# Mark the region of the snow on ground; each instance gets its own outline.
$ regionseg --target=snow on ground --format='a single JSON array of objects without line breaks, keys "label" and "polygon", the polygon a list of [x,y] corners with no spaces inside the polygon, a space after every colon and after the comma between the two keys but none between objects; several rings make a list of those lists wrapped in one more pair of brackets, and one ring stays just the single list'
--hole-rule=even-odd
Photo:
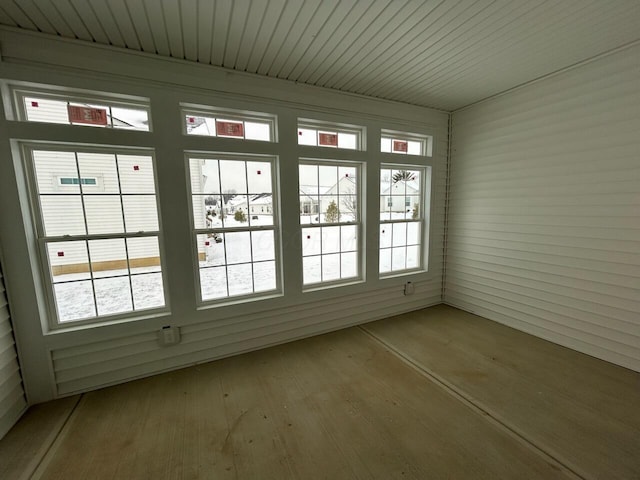
[{"label": "snow on ground", "polygon": [[[202,300],[209,300],[276,290],[276,273],[274,235],[273,230],[260,230],[251,232],[231,232],[220,234],[221,243],[201,234],[198,243],[204,251],[205,259],[199,262]],[[93,287],[88,273],[60,275],[54,278],[54,289],[60,322],[96,317],[96,310],[99,316],[160,307],[165,305],[162,277],[158,267],[131,268],[131,285],[126,270],[115,270],[96,272]],[[358,225],[344,225],[339,226],[307,227],[302,229],[303,265],[303,280],[305,285],[334,280],[358,277]],[[382,273],[419,267],[420,251],[420,222],[408,222],[380,224],[380,269]],[[317,222],[317,216],[303,215],[300,224],[311,225]],[[254,220],[254,224],[271,225],[271,217],[266,215]],[[226,226],[247,226],[230,218]],[[403,219],[405,214],[399,214],[392,219]]]},{"label": "snow on ground", "polygon": [[[60,275],[54,277],[54,282],[67,282],[65,283],[54,283],[54,288],[59,320],[63,322],[95,317],[97,303],[97,312],[100,316],[161,307],[165,305],[162,277],[158,267],[131,268],[131,285],[125,269],[95,272],[93,287],[88,273],[84,273]],[[95,304],[94,301],[94,288],[95,290]]]}]

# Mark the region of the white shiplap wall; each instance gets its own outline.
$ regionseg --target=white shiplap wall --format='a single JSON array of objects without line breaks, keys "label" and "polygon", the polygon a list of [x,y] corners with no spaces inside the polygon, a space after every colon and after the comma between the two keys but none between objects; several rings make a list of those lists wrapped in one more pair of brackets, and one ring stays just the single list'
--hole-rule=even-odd
[{"label": "white shiplap wall", "polygon": [[640,372],[640,45],[636,45],[453,114],[453,129],[445,290],[445,302],[524,331]]},{"label": "white shiplap wall", "polygon": [[0,268],[0,439],[5,435],[26,409],[27,405],[24,394],[18,361],[15,346],[10,318],[9,308],[4,287],[2,272]]}]

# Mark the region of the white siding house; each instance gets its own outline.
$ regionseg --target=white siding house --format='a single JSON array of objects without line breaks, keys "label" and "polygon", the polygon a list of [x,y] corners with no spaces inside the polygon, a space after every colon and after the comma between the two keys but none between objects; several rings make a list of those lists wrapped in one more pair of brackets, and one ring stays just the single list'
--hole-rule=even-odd
[{"label": "white siding house", "polygon": [[411,212],[414,207],[420,203],[420,193],[419,186],[412,180],[407,181],[400,180],[396,182],[392,182],[381,188],[380,207],[380,212],[402,213]]}]

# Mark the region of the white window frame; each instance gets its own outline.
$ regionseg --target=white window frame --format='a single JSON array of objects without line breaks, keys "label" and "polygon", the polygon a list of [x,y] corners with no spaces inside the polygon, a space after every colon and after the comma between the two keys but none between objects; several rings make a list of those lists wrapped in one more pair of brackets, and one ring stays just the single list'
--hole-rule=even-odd
[{"label": "white window frame", "polygon": [[[312,291],[325,288],[360,282],[364,280],[363,269],[364,222],[363,207],[364,203],[363,194],[363,181],[362,177],[365,170],[362,162],[356,161],[348,161],[333,159],[300,158],[298,168],[303,165],[346,167],[355,168],[357,172],[356,177],[356,197],[357,205],[356,210],[357,214],[355,220],[350,222],[343,221],[333,222],[321,222],[320,219],[323,212],[319,208],[317,214],[319,219],[318,223],[300,224],[300,234],[303,235],[303,229],[308,228],[317,228],[321,230],[323,227],[346,226],[356,226],[357,238],[356,264],[357,272],[356,276],[304,284],[304,278],[302,284],[303,291]],[[322,254],[322,246],[319,255],[309,255],[320,257],[321,261],[321,277],[322,275],[322,257],[329,254]],[[342,254],[341,239],[340,240],[340,249],[337,253]],[[304,252],[302,258],[304,273]],[[319,198],[323,195],[319,193]]]},{"label": "white window frame", "polygon": [[[417,267],[407,268],[400,270],[391,270],[383,272],[380,269],[380,265],[378,265],[378,277],[382,279],[419,273],[428,271],[430,217],[429,212],[431,193],[431,166],[425,165],[388,163],[381,163],[380,170],[416,170],[420,171],[420,193],[421,201],[419,204],[419,220],[405,219],[394,219],[384,220],[380,219],[380,213],[378,213],[378,219],[379,225],[378,229],[379,235],[384,225],[389,225],[392,230],[394,224],[409,223],[420,223],[420,229],[419,260]],[[389,247],[378,247],[379,256],[382,250],[390,250],[392,253],[393,243],[393,236],[391,238]],[[392,206],[393,196],[389,195],[385,203],[388,207]],[[406,195],[402,194],[397,196],[402,199],[406,209]],[[384,192],[380,192],[381,196]]]},{"label": "white window frame", "polygon": [[[180,103],[181,110],[182,134],[188,136],[196,136],[207,137],[255,142],[269,142],[274,143],[278,141],[277,126],[277,115],[259,112],[229,109],[203,105],[198,105],[186,103]],[[258,123],[268,124],[270,131],[270,139],[266,141],[264,140],[248,139],[243,136],[242,138],[238,137],[211,135],[196,135],[188,133],[186,118],[190,116],[199,117],[209,117],[222,120],[229,120],[235,122],[242,122],[246,132],[246,127],[244,124],[246,121]]]},{"label": "white window frame", "polygon": [[[120,95],[112,95],[102,92],[97,92],[40,85],[24,87],[19,85],[10,84],[9,87],[14,107],[13,118],[19,121],[33,123],[33,120],[28,120],[25,102],[25,97],[35,97],[47,100],[66,102],[67,104],[76,103],[97,104],[110,108],[121,108],[141,110],[147,112],[148,130],[120,128],[113,126],[113,120],[102,128],[117,130],[130,130],[142,132],[152,132],[153,130],[150,102],[148,98],[126,96]],[[76,127],[85,125],[70,122],[66,124]],[[38,122],[41,123],[54,124],[49,122]],[[110,112],[108,118],[112,118]]]},{"label": "white window frame", "polygon": [[[26,174],[31,204],[31,217],[36,237],[42,279],[46,279],[44,290],[47,302],[49,328],[53,330],[90,324],[92,325],[125,319],[132,320],[156,315],[170,310],[162,230],[162,219],[160,211],[155,155],[153,149],[130,149],[114,146],[93,147],[70,143],[60,144],[24,142],[19,145]],[[128,155],[144,155],[152,158],[156,207],[158,219],[158,231],[132,232],[89,234],[47,236],[45,232],[44,221],[41,209],[34,162],[33,151],[63,151],[75,153],[102,153]],[[163,285],[164,306],[138,310],[134,308],[130,311],[115,314],[99,315],[96,300],[91,259],[91,255],[88,249],[88,262],[92,284],[95,312],[96,316],[77,320],[60,321],[55,300],[54,283],[48,258],[47,246],[53,243],[75,241],[88,241],[95,240],[123,239],[126,248],[126,239],[154,237],[158,239],[160,269]],[[130,259],[127,251],[127,268],[130,269]],[[83,185],[77,185],[82,198]],[[131,289],[131,271],[127,275]],[[86,215],[83,202],[83,216],[86,224]],[[118,195],[122,200],[123,196],[121,191]]]},{"label": "white window frame", "polygon": [[[277,180],[278,157],[273,155],[202,152],[185,152],[185,164],[188,183],[187,188],[189,199],[189,212],[191,234],[194,280],[196,288],[196,300],[198,307],[219,306],[258,300],[283,295],[282,280],[281,234],[279,200],[279,186]],[[192,192],[191,183],[191,172],[190,159],[205,160],[226,160],[250,162],[254,161],[271,163],[272,213],[273,225],[238,227],[196,228],[195,223],[192,201],[194,195],[207,195]],[[229,278],[226,274],[227,290],[227,296],[211,299],[202,299],[202,292],[198,245],[198,235],[223,234],[237,232],[253,232],[255,231],[273,231],[274,239],[274,260],[276,279],[275,289],[236,295],[229,295]],[[253,250],[251,256],[252,276],[253,281],[253,264],[262,262],[253,262]],[[225,263],[219,266],[228,267],[225,250]]]},{"label": "white window frame", "polygon": [[[432,136],[415,133],[386,129],[381,129],[380,143],[385,139],[390,140],[393,145],[393,140],[419,142],[421,153],[415,156],[432,157],[433,147],[433,138]],[[380,144],[380,152],[386,154],[414,156],[406,152],[399,152],[391,150],[390,152],[382,152],[382,147]]]},{"label": "white window frame", "polygon": [[[348,151],[366,151],[366,127],[340,123],[328,122],[319,120],[304,118],[298,118],[297,130],[302,129],[310,129],[316,131],[316,145],[303,145],[298,143],[300,147],[338,149]],[[335,147],[326,145],[319,145],[319,134],[324,132],[329,133],[339,133],[352,134],[356,136],[356,144],[355,149],[345,149],[338,146]]]}]

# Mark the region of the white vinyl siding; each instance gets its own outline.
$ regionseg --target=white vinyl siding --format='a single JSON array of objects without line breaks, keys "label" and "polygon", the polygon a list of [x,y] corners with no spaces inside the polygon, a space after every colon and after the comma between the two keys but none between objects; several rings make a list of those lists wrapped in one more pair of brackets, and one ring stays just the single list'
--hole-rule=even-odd
[{"label": "white vinyl siding", "polygon": [[0,439],[6,434],[27,408],[14,341],[8,304],[3,281],[2,272],[0,268]]},{"label": "white vinyl siding", "polygon": [[450,304],[588,354],[640,371],[640,132],[640,47],[635,46],[454,114],[445,301]]}]

